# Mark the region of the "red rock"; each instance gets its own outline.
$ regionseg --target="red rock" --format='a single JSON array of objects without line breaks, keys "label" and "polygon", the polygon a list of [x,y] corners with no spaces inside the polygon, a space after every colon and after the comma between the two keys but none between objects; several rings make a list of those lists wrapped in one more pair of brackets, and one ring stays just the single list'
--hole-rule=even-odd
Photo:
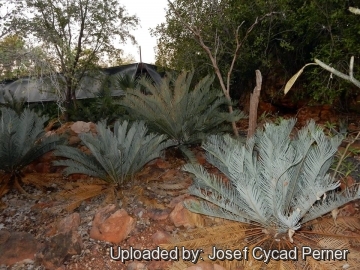
[{"label": "red rock", "polygon": [[185,194],[181,195],[172,199],[168,205],[168,207],[173,208],[180,202],[183,202],[185,199],[190,197],[190,195],[188,194]]},{"label": "red rock", "polygon": [[87,123],[82,121],[78,121],[74,123],[70,127],[72,131],[78,134],[80,133],[89,132],[90,130],[90,122]]},{"label": "red rock", "polygon": [[29,233],[23,232],[10,232],[4,229],[0,231],[0,260],[1,264],[4,264],[10,266],[16,263],[27,259],[34,260],[39,247],[39,245],[36,240],[34,236]]},{"label": "red rock", "polygon": [[171,167],[170,163],[166,161],[163,160],[163,159],[157,158],[159,159],[154,160],[155,165],[159,168],[164,169]]},{"label": "red rock", "polygon": [[170,209],[166,209],[150,208],[146,213],[146,214],[150,219],[155,220],[164,220],[168,218],[171,211]]},{"label": "red rock", "polygon": [[72,255],[80,254],[82,247],[82,241],[80,235],[75,231],[70,231],[66,233],[60,233],[50,238],[50,240],[45,243],[45,247],[37,254],[36,258],[38,263],[43,265],[47,269],[56,269],[62,266],[66,258]]},{"label": "red rock", "polygon": [[129,234],[135,225],[135,219],[128,215],[126,211],[122,209],[115,211],[116,206],[112,204],[105,207],[99,210],[95,215],[90,233],[90,237],[94,239],[99,240],[105,241],[117,244],[124,240]]},{"label": "red rock", "polygon": [[62,125],[61,126],[61,127],[56,130],[56,134],[64,134],[66,133],[74,135],[76,134],[75,132],[71,130],[71,126],[73,125],[73,122],[67,122]]},{"label": "red rock", "polygon": [[95,124],[91,122],[90,123],[90,129],[91,133],[96,134],[97,132],[97,128],[96,124]]},{"label": "red rock", "polygon": [[158,231],[152,235],[152,237],[153,243],[157,245],[170,243],[171,236],[168,232],[162,231]]},{"label": "red rock", "polygon": [[184,226],[186,228],[204,227],[204,221],[203,217],[199,214],[191,212],[187,209],[184,207],[183,202],[179,202],[171,213],[170,215],[170,219],[174,224],[177,228],[178,227]]},{"label": "red rock", "polygon": [[80,224],[80,217],[79,213],[74,213],[70,215],[69,215],[58,222],[57,227],[59,233],[65,233],[77,230]]},{"label": "red rock", "polygon": [[81,142],[81,139],[77,136],[72,136],[68,138],[68,144],[71,145],[75,145]]}]

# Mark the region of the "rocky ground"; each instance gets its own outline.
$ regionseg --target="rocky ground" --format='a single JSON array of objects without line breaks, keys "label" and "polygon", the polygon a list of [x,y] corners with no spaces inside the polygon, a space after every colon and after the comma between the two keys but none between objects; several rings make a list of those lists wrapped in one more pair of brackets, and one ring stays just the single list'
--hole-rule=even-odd
[{"label": "rocky ground", "polygon": [[[184,234],[193,228],[212,226],[222,221],[192,213],[183,207],[183,201],[191,199],[186,191],[192,180],[190,175],[180,169],[186,162],[174,149],[166,152],[163,158],[152,161],[120,190],[109,189],[109,185],[86,176],[76,175],[67,178],[61,175],[61,168],[51,167],[53,157],[49,154],[27,167],[24,179],[25,190],[34,197],[30,198],[13,189],[2,197],[0,203],[0,269],[124,269],[128,270],[143,269],[169,269],[173,264],[172,260],[132,261],[122,262],[111,258],[111,253],[116,257],[119,246],[122,250],[137,249],[154,249],[163,244],[171,243],[173,237],[180,233]],[[94,126],[82,123],[74,125],[69,123],[59,129],[56,133],[68,133],[69,143],[75,145],[79,143],[78,132],[94,132]],[[318,122],[334,121],[339,119],[326,110],[314,111],[308,110],[306,115],[303,110],[296,117],[300,117],[299,125],[304,124],[306,118],[317,118]],[[359,180],[358,155],[355,150],[360,148],[360,143],[355,142],[352,148],[354,152],[347,160],[349,169],[353,163],[353,170],[346,178],[350,184]],[[195,265],[178,269],[198,270],[213,269],[226,269],[218,265],[201,261]],[[204,154],[199,147],[192,149],[201,163],[213,172],[218,171],[205,162]],[[355,133],[360,127],[355,117],[348,123],[350,131]],[[239,123],[245,131],[244,123]]]}]

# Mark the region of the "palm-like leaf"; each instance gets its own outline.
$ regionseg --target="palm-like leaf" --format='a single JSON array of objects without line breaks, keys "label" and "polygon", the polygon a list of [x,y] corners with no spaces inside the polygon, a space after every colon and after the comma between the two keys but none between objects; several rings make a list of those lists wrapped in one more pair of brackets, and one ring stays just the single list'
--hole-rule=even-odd
[{"label": "palm-like leaf", "polygon": [[182,73],[178,78],[174,79],[171,74],[167,74],[160,84],[153,84],[150,80],[143,78],[138,81],[138,88],[141,87],[145,88],[148,94],[145,94],[138,89],[128,89],[126,93],[126,98],[121,102],[135,117],[145,120],[150,128],[161,134],[166,134],[172,139],[176,140],[179,145],[185,145],[199,142],[208,134],[220,133],[231,126],[223,124],[227,121],[237,120],[246,116],[242,113],[237,111],[232,115],[221,110],[221,107],[227,104],[226,98],[220,96],[219,92],[210,89],[214,78],[209,76],[204,78],[191,90],[191,83],[193,74]]},{"label": "palm-like leaf", "polygon": [[329,138],[311,121],[291,139],[291,132],[295,124],[295,119],[281,121],[280,125],[266,124],[264,130],[258,130],[254,138],[248,140],[245,146],[228,136],[211,136],[203,146],[207,153],[207,160],[221,170],[228,178],[231,183],[225,184],[215,177],[206,172],[204,168],[199,165],[189,164],[185,165],[185,170],[195,175],[194,185],[190,189],[190,193],[204,199],[206,201],[186,203],[186,207],[195,212],[247,223],[255,223],[262,227],[274,232],[278,235],[283,235],[291,231],[300,229],[301,225],[326,213],[352,200],[360,198],[360,192],[358,188],[350,189],[343,193],[333,191],[340,185],[328,173],[333,157],[342,139],[340,135]]},{"label": "palm-like leaf", "polygon": [[18,188],[21,180],[21,169],[44,154],[54,149],[60,142],[59,136],[51,136],[43,137],[44,131],[44,124],[48,119],[44,117],[40,117],[33,111],[26,109],[19,115],[13,110],[6,108],[1,108],[0,129],[0,170],[9,176],[1,188],[2,192],[7,184],[16,184]]},{"label": "palm-like leaf", "polygon": [[53,163],[58,166],[66,166],[65,174],[81,173],[93,176],[118,185],[122,184],[127,176],[130,176],[141,169],[146,163],[160,156],[162,150],[173,145],[173,141],[167,140],[165,135],[147,134],[147,129],[144,122],[134,122],[129,128],[127,120],[122,123],[116,121],[114,127],[114,132],[107,128],[104,122],[97,123],[97,135],[84,133],[80,135],[82,142],[91,151],[91,155],[86,154],[78,149],[67,146],[59,146],[55,152],[55,155],[69,158],[66,160],[58,160]]}]

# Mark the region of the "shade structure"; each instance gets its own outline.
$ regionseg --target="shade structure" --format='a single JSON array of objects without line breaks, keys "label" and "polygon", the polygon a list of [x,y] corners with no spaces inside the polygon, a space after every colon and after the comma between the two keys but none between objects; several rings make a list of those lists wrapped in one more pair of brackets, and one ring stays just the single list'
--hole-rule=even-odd
[{"label": "shade structure", "polygon": [[[0,83],[0,103],[6,103],[6,100],[13,97],[18,100],[22,100],[29,103],[48,102],[59,100],[59,96],[64,100],[65,91],[62,91],[63,84],[65,80],[62,74],[57,74],[50,76],[46,76],[35,78],[30,78],[26,77]],[[135,63],[116,67],[99,69],[97,72],[92,72],[83,77],[78,87],[75,92],[77,99],[95,98],[101,88],[104,78],[108,77],[110,78],[108,87],[111,89],[111,95],[115,97],[124,95],[124,90],[116,82],[116,77],[127,75],[135,79],[140,76],[145,75],[156,83],[160,83],[163,74],[158,72],[158,67],[154,65],[145,63]]]}]

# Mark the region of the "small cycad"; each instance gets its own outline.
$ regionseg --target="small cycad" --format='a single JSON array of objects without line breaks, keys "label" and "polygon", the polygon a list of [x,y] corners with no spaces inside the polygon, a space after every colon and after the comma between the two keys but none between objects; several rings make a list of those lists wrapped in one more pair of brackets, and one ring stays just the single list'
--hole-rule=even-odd
[{"label": "small cycad", "polygon": [[164,135],[147,134],[147,129],[144,122],[134,122],[130,127],[127,121],[122,122],[116,121],[114,127],[114,133],[108,128],[104,122],[97,123],[97,135],[85,133],[79,135],[83,144],[91,151],[91,154],[87,154],[76,148],[63,145],[58,147],[55,155],[67,158],[66,160],[58,160],[53,163],[58,166],[66,166],[64,172],[68,175],[76,173],[85,174],[96,177],[119,186],[124,183],[127,177],[131,176],[142,168],[145,164],[161,155],[161,151],[175,144]]},{"label": "small cycad", "polygon": [[54,149],[61,141],[59,137],[54,135],[48,136],[44,136],[44,125],[48,118],[38,116],[35,112],[25,108],[22,112],[6,108],[1,108],[0,127],[0,197],[10,188],[15,187],[22,193],[28,195],[22,187],[23,168],[46,153]]}]

